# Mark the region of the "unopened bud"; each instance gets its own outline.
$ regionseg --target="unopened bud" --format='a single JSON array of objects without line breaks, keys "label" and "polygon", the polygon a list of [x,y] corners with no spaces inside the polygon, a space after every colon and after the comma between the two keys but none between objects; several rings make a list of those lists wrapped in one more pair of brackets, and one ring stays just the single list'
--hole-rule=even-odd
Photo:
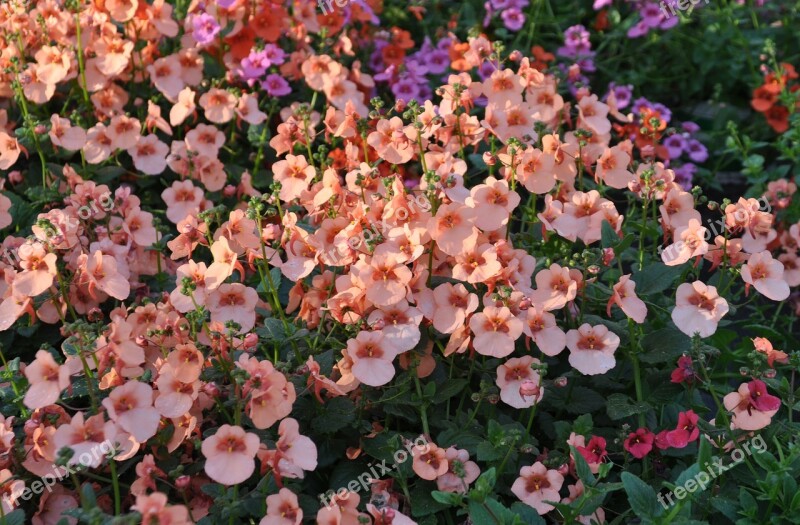
[{"label": "unopened bud", "polygon": [[555,386],[561,388],[565,387],[568,383],[568,379],[566,377],[562,376],[557,378],[554,381]]},{"label": "unopened bud", "polygon": [[519,392],[522,397],[526,397],[531,396],[538,397],[541,389],[538,384],[530,380],[526,380],[521,383],[519,388]]}]

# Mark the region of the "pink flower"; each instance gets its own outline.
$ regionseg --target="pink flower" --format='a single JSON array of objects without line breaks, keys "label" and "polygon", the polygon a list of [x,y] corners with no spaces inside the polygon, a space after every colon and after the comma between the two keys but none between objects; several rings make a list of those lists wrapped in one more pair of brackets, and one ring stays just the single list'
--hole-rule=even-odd
[{"label": "pink flower", "polygon": [[447,457],[446,450],[432,443],[429,443],[425,446],[412,448],[412,454],[413,460],[412,469],[420,478],[431,481],[447,473],[449,469],[449,464]]},{"label": "pink flower", "polygon": [[578,286],[578,282],[573,277],[569,268],[563,267],[557,264],[552,264],[549,269],[545,269],[538,272],[535,277],[537,287],[532,296],[532,302],[543,305],[543,309],[548,311],[563,308],[570,301],[574,300],[577,294]]},{"label": "pink flower", "polygon": [[607,314],[610,318],[611,305],[615,304],[621,308],[626,315],[637,323],[642,324],[645,320],[647,313],[647,309],[645,303],[635,295],[635,282],[630,280],[630,273],[620,277],[619,282],[613,286],[613,294],[607,305]]},{"label": "pink flower", "polygon": [[765,251],[751,255],[748,261],[741,269],[741,276],[746,284],[746,292],[752,284],[757,291],[766,297],[775,301],[784,301],[790,296],[790,290],[789,286],[783,277],[784,271],[784,266],[780,261],[773,259],[772,254],[768,251]]},{"label": "pink flower", "polygon": [[311,181],[315,175],[315,171],[313,166],[309,165],[305,156],[288,154],[285,159],[275,162],[272,168],[274,180],[281,183],[281,188],[279,196],[282,201],[289,202],[301,196],[308,188]]},{"label": "pink flower", "polygon": [[620,338],[603,325],[591,326],[585,323],[578,328],[568,331],[566,335],[566,344],[570,351],[569,362],[574,368],[583,374],[588,375],[604,374],[616,366],[614,354],[620,343]]},{"label": "pink flower", "polygon": [[211,321],[224,323],[230,320],[240,325],[239,333],[247,333],[254,327],[256,317],[255,308],[258,301],[258,294],[254,289],[239,283],[223,284],[208,294],[207,306],[211,314]]},{"label": "pink flower", "polygon": [[752,339],[755,349],[759,352],[767,356],[768,366],[773,367],[775,361],[784,364],[788,363],[788,354],[780,350],[774,349],[772,344],[767,338],[757,337]]},{"label": "pink flower", "polygon": [[691,356],[683,355],[678,360],[678,368],[674,369],[671,374],[671,383],[681,383],[685,382],[691,384],[699,378],[693,367],[693,362]]},{"label": "pink flower", "polygon": [[555,508],[545,501],[556,502],[560,501],[559,491],[563,484],[564,478],[557,470],[548,470],[542,463],[537,461],[534,465],[521,467],[520,475],[513,484],[511,490],[522,502],[534,508],[542,516]]},{"label": "pink flower", "polygon": [[142,522],[150,524],[188,525],[192,524],[187,507],[183,505],[167,505],[167,496],[163,493],[159,492],[155,492],[149,495],[137,495],[135,504],[131,508],[142,514]]},{"label": "pink flower", "polygon": [[463,284],[459,283],[454,285],[450,283],[444,283],[433,289],[434,306],[432,319],[434,328],[445,334],[451,334],[460,326],[464,325],[467,315],[475,311],[479,305],[477,294],[469,292]]},{"label": "pink flower", "polygon": [[89,286],[90,292],[95,288],[104,292],[110,296],[122,301],[126,299],[130,293],[130,284],[126,278],[118,272],[117,260],[112,256],[103,254],[99,249],[86,258],[86,274],[89,280]]},{"label": "pink flower", "polygon": [[311,439],[299,433],[299,424],[295,419],[286,417],[282,420],[278,429],[279,438],[276,444],[277,453],[281,461],[281,472],[287,472],[298,469],[302,469],[298,477],[302,477],[302,471],[312,471],[316,469],[317,465],[317,447]]},{"label": "pink flower", "polygon": [[646,428],[639,428],[634,432],[630,433],[624,442],[624,449],[638,459],[642,459],[649,454],[653,447],[655,435]]},{"label": "pink flower", "polygon": [[[531,368],[532,364],[540,364],[539,360],[529,356],[524,356],[520,358],[511,358],[497,368],[497,376],[496,383],[500,391],[500,397],[503,402],[515,408],[528,408],[539,402],[544,394],[544,390],[541,386],[541,376]],[[532,395],[523,395],[522,386],[528,382],[540,388]]]},{"label": "pink flower", "polygon": [[691,410],[679,413],[677,428],[666,433],[666,440],[670,447],[679,448],[684,448],[691,442],[695,441],[699,436],[699,429],[697,428],[698,416]]},{"label": "pink flower", "polygon": [[56,403],[62,390],[66,389],[70,384],[68,367],[58,365],[51,354],[44,350],[38,350],[34,361],[25,368],[24,373],[30,384],[23,401],[26,406],[32,409],[39,409]]},{"label": "pink flower", "polygon": [[371,332],[362,331],[353,339],[348,340],[347,349],[347,354],[353,362],[352,372],[358,380],[367,385],[375,387],[388,383],[395,376],[395,370],[393,362],[398,353],[395,346],[385,339],[382,332],[379,330]]},{"label": "pink flower", "polygon": [[[445,458],[448,463],[448,471],[440,476],[436,479],[438,490],[447,492],[464,493],[467,491],[469,485],[478,478],[480,471],[478,465],[474,462],[469,460],[469,454],[467,450],[457,449],[454,447],[449,447],[445,452]],[[454,468],[460,467],[465,476],[461,477],[455,473]]]},{"label": "pink flower", "polygon": [[697,333],[702,337],[709,337],[715,333],[719,322],[723,316],[727,314],[729,308],[725,299],[719,296],[715,287],[706,285],[699,280],[692,283],[683,283],[677,288],[676,306],[673,310],[671,316],[677,328],[690,337]]},{"label": "pink flower", "polygon": [[508,308],[504,306],[499,308],[488,305],[483,311],[472,316],[469,323],[469,327],[475,336],[474,343],[475,350],[480,354],[501,358],[511,354],[514,350],[514,342],[522,335],[523,324],[518,318],[514,316]]},{"label": "pink flower", "polygon": [[525,314],[526,317],[523,324],[523,330],[526,335],[532,338],[544,355],[554,356],[562,352],[566,345],[566,334],[557,325],[555,316],[551,313],[542,310],[541,308],[534,305],[528,308]]},{"label": "pink flower", "polygon": [[259,437],[252,433],[246,433],[240,426],[221,425],[214,435],[207,438],[202,442],[202,452],[206,459],[204,470],[207,475],[213,480],[224,485],[235,485],[243,482],[251,476],[255,469],[255,457],[259,447]]},{"label": "pink flower", "polygon": [[281,488],[277,494],[272,494],[266,498],[267,508],[266,516],[259,522],[259,525],[298,525],[302,522],[303,512],[299,506],[297,497],[293,492],[286,488]]},{"label": "pink flower", "polygon": [[122,385],[112,390],[111,394],[102,402],[108,413],[110,419],[116,423],[123,429],[135,437],[138,442],[143,443],[156,434],[161,416],[153,406],[153,390],[149,385],[138,381],[130,380]]},{"label": "pink flower", "polygon": [[469,197],[465,200],[466,205],[477,210],[475,221],[475,225],[486,232],[495,231],[507,224],[511,213],[520,204],[520,196],[515,192],[510,190],[507,180],[499,180],[489,176],[485,182],[472,188]]},{"label": "pink flower", "polygon": [[16,275],[14,281],[14,290],[23,295],[34,297],[45,292],[52,285],[57,272],[56,266],[57,256],[53,253],[47,253],[44,245],[40,243],[26,244],[19,247],[18,254],[23,271]]},{"label": "pink flower", "polygon": [[769,425],[772,417],[776,414],[781,405],[780,399],[768,393],[766,385],[762,380],[754,380],[748,383],[741,384],[737,391],[730,393],[724,397],[723,402],[725,408],[733,413],[732,426],[738,429],[750,431],[758,430]]},{"label": "pink flower", "polygon": [[137,170],[147,175],[157,175],[163,172],[167,166],[167,160],[166,158],[169,153],[169,147],[158,139],[156,135],[152,134],[142,137],[140,137],[134,146],[127,151],[129,153]]},{"label": "pink flower", "polygon": [[234,95],[227,91],[216,88],[212,88],[201,96],[199,100],[199,104],[204,110],[206,119],[215,124],[223,124],[228,122],[234,117],[236,104],[236,99]]},{"label": "pink flower", "polygon": [[477,242],[478,232],[474,225],[477,215],[477,210],[457,203],[441,205],[432,219],[429,227],[431,237],[437,242],[437,246],[446,254],[454,256],[471,247]]}]

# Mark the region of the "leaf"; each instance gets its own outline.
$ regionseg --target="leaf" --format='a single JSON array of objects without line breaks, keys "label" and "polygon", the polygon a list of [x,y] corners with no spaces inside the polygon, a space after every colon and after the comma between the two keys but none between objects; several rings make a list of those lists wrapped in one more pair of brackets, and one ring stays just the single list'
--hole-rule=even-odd
[{"label": "leaf", "polygon": [[450,503],[441,502],[434,498],[431,490],[427,483],[425,484],[418,483],[412,492],[410,498],[412,510],[412,517],[418,518],[433,514],[442,510],[450,506]]},{"label": "leaf", "polygon": [[575,386],[571,391],[566,388],[559,388],[549,389],[546,393],[544,398],[549,406],[564,407],[570,414],[585,414],[596,411],[603,407],[605,403],[602,395],[595,391],[581,386]]},{"label": "leaf", "polygon": [[495,525],[513,525],[517,523],[522,523],[513,512],[494,499],[488,499],[483,502],[471,501],[469,505],[469,516],[472,522],[476,524]]},{"label": "leaf", "polygon": [[460,393],[468,385],[468,380],[461,378],[457,378],[453,379],[448,379],[437,388],[436,394],[433,400],[433,404],[438,404],[443,402]]},{"label": "leaf", "polygon": [[17,509],[10,513],[5,514],[4,518],[0,521],[3,525],[25,525],[25,512],[21,509]]},{"label": "leaf", "polygon": [[670,362],[674,362],[686,351],[690,350],[691,346],[691,339],[687,336],[678,330],[673,328],[665,328],[649,333],[643,337],[640,342],[641,346],[644,351],[639,357],[642,362],[651,364],[655,363]]},{"label": "leaf", "polygon": [[628,396],[622,394],[616,393],[610,395],[606,401],[607,413],[611,419],[617,420],[634,415],[647,412],[651,408],[646,402],[637,403]]},{"label": "leaf", "polygon": [[322,413],[312,420],[311,425],[315,431],[325,434],[331,434],[336,432],[347,426],[355,420],[356,412],[355,406],[349,398],[343,397],[335,397],[327,402]]},{"label": "leaf", "polygon": [[570,446],[575,464],[577,476],[583,482],[585,486],[592,486],[596,482],[596,478],[592,473],[588,464],[583,456],[574,446]]},{"label": "leaf", "polygon": [[511,510],[517,515],[522,518],[523,522],[528,525],[545,525],[545,520],[532,507],[520,502],[516,502],[511,505]]},{"label": "leaf", "polygon": [[450,506],[459,506],[463,500],[463,496],[457,493],[434,490],[431,494],[434,500],[440,503]]},{"label": "leaf", "polygon": [[653,518],[662,512],[658,509],[656,493],[654,489],[639,478],[629,472],[623,472],[621,476],[623,487],[627,495],[629,504],[635,515],[641,518]]},{"label": "leaf", "polygon": [[256,328],[257,334],[268,341],[281,341],[285,339],[286,335],[282,321],[276,318],[269,317],[264,320],[264,326]]},{"label": "leaf", "polygon": [[620,241],[620,240],[616,232],[611,225],[606,219],[601,222],[601,244],[603,248],[609,248],[613,246]]},{"label": "leaf", "polygon": [[636,284],[636,291],[639,296],[659,293],[671,287],[674,281],[682,274],[683,270],[682,266],[667,266],[661,263],[655,262],[647,266],[641,271],[633,274],[632,279]]},{"label": "leaf", "polygon": [[502,458],[504,453],[502,450],[498,450],[492,443],[485,441],[479,444],[477,448],[477,459],[480,461],[489,462],[498,460]]}]

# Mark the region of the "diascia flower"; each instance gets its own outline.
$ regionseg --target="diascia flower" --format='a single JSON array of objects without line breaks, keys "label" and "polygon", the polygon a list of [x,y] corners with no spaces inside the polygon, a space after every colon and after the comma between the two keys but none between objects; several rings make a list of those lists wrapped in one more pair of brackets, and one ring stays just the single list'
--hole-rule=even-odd
[{"label": "diascia flower", "polygon": [[635,282],[630,280],[630,274],[620,276],[619,282],[613,286],[613,294],[607,305],[607,313],[610,318],[610,312],[612,304],[619,306],[628,317],[640,324],[644,323],[647,313],[647,309],[645,303],[635,295]]},{"label": "diascia flower", "polygon": [[640,428],[633,432],[629,433],[628,437],[624,440],[624,448],[632,455],[638,459],[642,459],[649,454],[653,447],[654,439],[654,434],[645,428]]},{"label": "diascia flower", "polygon": [[[502,401],[511,406],[518,409],[531,407],[542,399],[545,390],[540,386],[541,380],[539,374],[531,368],[532,364],[540,364],[539,360],[529,356],[524,356],[520,358],[511,358],[497,368],[497,385],[500,390],[500,397]],[[538,393],[532,395],[522,396],[521,389],[524,382],[530,382],[540,387]]]},{"label": "diascia flower", "polygon": [[726,395],[722,401],[727,410],[732,411],[732,427],[743,430],[752,431],[759,430],[770,424],[772,416],[776,414],[781,405],[780,399],[768,393],[766,385],[762,380],[754,380],[748,383],[742,383],[737,391]]},{"label": "diascia flower", "polygon": [[302,522],[303,512],[298,503],[298,498],[293,492],[286,488],[281,488],[278,493],[267,496],[266,500],[267,504],[267,511],[266,515],[259,523],[259,525],[298,525]]},{"label": "diascia flower", "polygon": [[741,273],[742,278],[746,284],[746,292],[751,284],[757,291],[766,297],[775,301],[782,301],[787,299],[790,293],[790,289],[783,277],[784,271],[784,266],[780,261],[774,260],[770,252],[764,250],[764,252],[753,254],[742,268]]},{"label": "diascia flower", "polygon": [[69,371],[67,367],[56,363],[52,355],[44,350],[39,350],[34,361],[26,367],[24,373],[30,384],[23,401],[31,409],[43,408],[54,403],[58,400],[60,392],[69,386]]},{"label": "diascia flower", "polygon": [[523,323],[505,306],[500,307],[486,306],[483,311],[473,315],[469,322],[469,326],[475,337],[473,342],[475,349],[479,354],[502,358],[514,352],[514,343],[521,336],[523,329]]},{"label": "diascia flower", "polygon": [[347,354],[352,361],[352,374],[361,382],[370,386],[381,386],[389,382],[395,376],[395,369],[393,363],[394,359],[397,355],[396,347],[392,343],[385,339],[381,330],[371,332],[361,331],[355,338],[348,341],[347,348]]},{"label": "diascia flower", "polygon": [[513,484],[511,490],[522,502],[532,507],[541,515],[545,514],[554,509],[553,505],[545,502],[560,502],[559,492],[564,482],[564,477],[558,471],[546,468],[542,463],[538,461],[531,466],[525,466],[521,468],[520,475]]},{"label": "diascia flower", "polygon": [[604,374],[616,366],[614,354],[620,343],[620,338],[603,325],[592,326],[585,323],[578,328],[568,331],[566,335],[566,345],[570,351],[569,362],[574,368],[583,374],[588,375]]},{"label": "diascia flower", "polygon": [[720,320],[729,310],[727,301],[719,296],[715,287],[706,285],[699,280],[692,283],[683,283],[677,288],[676,306],[673,310],[671,316],[677,328],[690,337],[697,333],[702,337],[709,337],[715,333]]},{"label": "diascia flower", "polygon": [[235,485],[248,479],[255,470],[255,457],[259,447],[259,439],[257,435],[246,432],[240,426],[221,425],[215,434],[205,439],[202,444],[202,452],[206,459],[204,470],[207,475],[213,480],[224,485]]}]

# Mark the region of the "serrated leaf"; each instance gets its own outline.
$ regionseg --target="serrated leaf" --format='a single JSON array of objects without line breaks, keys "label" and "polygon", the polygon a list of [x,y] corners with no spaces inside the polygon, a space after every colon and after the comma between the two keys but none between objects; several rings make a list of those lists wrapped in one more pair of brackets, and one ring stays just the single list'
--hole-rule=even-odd
[{"label": "serrated leaf", "polygon": [[639,478],[629,472],[623,472],[621,476],[623,487],[627,495],[630,506],[636,516],[642,518],[653,518],[660,514],[656,493],[654,489]]},{"label": "serrated leaf", "polygon": [[671,287],[675,280],[682,274],[683,270],[682,266],[667,266],[658,262],[654,262],[645,266],[642,271],[633,274],[632,279],[636,284],[636,291],[639,296],[648,295],[662,292]]},{"label": "serrated leaf", "polygon": [[691,339],[683,333],[676,329],[672,328],[664,328],[650,333],[644,336],[640,342],[641,346],[644,351],[639,357],[642,362],[651,364],[655,363],[670,362],[676,361],[685,352],[691,349]]},{"label": "serrated leaf", "polygon": [[324,411],[312,420],[311,425],[314,430],[320,433],[327,434],[331,434],[336,432],[347,426],[355,420],[356,412],[355,406],[349,398],[343,397],[334,397],[325,404]]},{"label": "serrated leaf", "polygon": [[468,380],[460,378],[453,379],[448,379],[438,387],[433,402],[435,404],[441,403],[460,393],[468,385]]},{"label": "serrated leaf", "polygon": [[616,393],[610,395],[606,401],[607,413],[611,419],[616,420],[646,412],[651,408],[646,402],[638,403],[627,396],[623,394]]}]

